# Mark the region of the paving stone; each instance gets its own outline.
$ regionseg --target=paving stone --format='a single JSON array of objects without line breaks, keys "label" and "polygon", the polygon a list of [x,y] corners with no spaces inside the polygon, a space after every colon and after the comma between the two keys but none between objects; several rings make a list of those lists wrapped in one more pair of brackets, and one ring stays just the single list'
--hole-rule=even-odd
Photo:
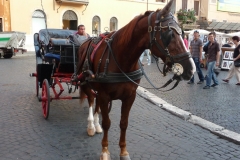
[{"label": "paving stone", "polygon": [[[85,102],[81,107],[78,100],[53,101],[50,105],[50,113],[48,121],[43,119],[41,108],[41,104],[37,99],[35,95],[35,79],[28,76],[30,73],[35,71],[35,60],[34,56],[19,57],[17,56],[10,59],[0,59],[0,89],[1,93],[0,100],[0,152],[1,160],[22,159],[27,159],[44,160],[48,159],[55,160],[64,160],[68,159],[77,160],[87,159],[92,160],[99,159],[101,148],[101,139],[104,134],[98,134],[93,137],[87,136],[86,132],[88,108]],[[176,159],[189,160],[195,159],[198,160],[214,159],[218,160],[233,159],[239,159],[240,153],[240,146],[223,139],[200,127],[183,120],[165,111],[159,106],[154,105],[138,95],[130,113],[129,124],[127,132],[127,147],[132,159],[155,160],[163,159],[170,160]],[[229,109],[226,114],[218,110],[230,108],[212,102],[209,96],[213,96],[215,100],[219,100],[220,104],[226,104],[237,105],[224,98],[228,94],[217,92],[209,93],[205,96],[199,95],[200,99],[204,98],[213,104],[210,105],[193,97],[203,93],[200,86],[194,85],[191,89],[186,85],[182,83],[174,92],[166,93],[158,92],[167,101],[178,103],[184,106],[189,110],[194,109],[198,113],[209,119],[214,118],[214,122],[219,119],[226,124],[237,127],[236,118],[230,118],[232,114],[238,115],[236,112],[237,108],[231,105],[232,110]],[[119,159],[119,148],[118,144],[120,131],[119,126],[121,101],[114,101],[112,110],[110,116],[112,122],[109,134],[109,149],[113,160]],[[184,91],[184,95],[179,96],[180,90]],[[230,90],[231,85],[222,89]],[[165,81],[159,82],[160,77],[157,81],[159,85]],[[151,74],[153,78],[156,79],[155,74]],[[201,91],[197,95],[196,91]],[[222,99],[217,97],[221,95]]]}]

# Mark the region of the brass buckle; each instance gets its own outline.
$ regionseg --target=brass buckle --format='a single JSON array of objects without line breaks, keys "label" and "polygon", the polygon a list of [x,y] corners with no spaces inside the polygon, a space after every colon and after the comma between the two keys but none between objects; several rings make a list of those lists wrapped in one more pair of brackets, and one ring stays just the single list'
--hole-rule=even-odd
[{"label": "brass buckle", "polygon": [[152,32],[152,26],[149,26],[148,28],[148,32]]}]

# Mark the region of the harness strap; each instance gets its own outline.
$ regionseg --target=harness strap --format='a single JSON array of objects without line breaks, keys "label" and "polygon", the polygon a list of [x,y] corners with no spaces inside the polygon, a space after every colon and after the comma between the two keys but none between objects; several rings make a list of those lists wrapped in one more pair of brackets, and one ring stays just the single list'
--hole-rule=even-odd
[{"label": "harness strap", "polygon": [[[148,30],[150,39],[150,43],[148,44],[152,45],[152,41],[153,37],[152,32],[153,29],[151,25],[151,17],[154,12],[150,13],[150,15],[148,17],[148,25],[149,23]],[[151,48],[151,46],[148,47]]]},{"label": "harness strap", "polygon": [[92,78],[86,78],[86,80],[88,80],[90,82],[108,83],[113,83],[124,82],[128,82],[129,80],[130,79],[134,81],[135,80],[141,79],[143,75],[142,70],[140,69],[137,70],[129,73],[122,74],[124,73],[109,73],[105,74],[104,72],[100,73],[99,73],[98,77]]},{"label": "harness strap", "polygon": [[94,46],[94,49],[91,55],[91,62],[93,62],[93,58],[94,58],[96,51],[105,39],[107,36],[106,36],[102,34],[100,35],[102,38],[102,39],[96,46],[95,48]]}]

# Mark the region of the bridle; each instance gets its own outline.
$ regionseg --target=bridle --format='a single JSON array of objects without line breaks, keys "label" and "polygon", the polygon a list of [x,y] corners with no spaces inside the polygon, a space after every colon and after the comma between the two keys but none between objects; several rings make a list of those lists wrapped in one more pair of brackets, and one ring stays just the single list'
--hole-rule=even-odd
[{"label": "bridle", "polygon": [[[171,55],[169,52],[168,47],[172,39],[173,35],[173,28],[180,36],[182,33],[181,28],[180,28],[171,12],[165,16],[161,16],[159,11],[158,10],[156,17],[156,19],[154,23],[156,25],[152,26],[151,20],[152,22],[152,15],[156,12],[151,12],[149,16],[148,17],[148,29],[150,40],[149,45],[150,51],[154,44],[158,49],[159,51],[165,55],[166,59],[164,63],[163,71],[160,70],[165,77],[166,73],[170,70],[171,70],[178,76],[179,76],[183,73],[183,69],[181,65],[178,62],[191,58],[191,54],[188,52],[183,53],[175,55]],[[161,39],[164,47],[161,46],[157,41],[156,34],[160,31],[160,35],[159,39]],[[170,64],[173,68],[168,68],[166,64]],[[162,28],[167,28],[168,30],[163,32]],[[152,54],[155,58],[156,60],[156,55]]]}]

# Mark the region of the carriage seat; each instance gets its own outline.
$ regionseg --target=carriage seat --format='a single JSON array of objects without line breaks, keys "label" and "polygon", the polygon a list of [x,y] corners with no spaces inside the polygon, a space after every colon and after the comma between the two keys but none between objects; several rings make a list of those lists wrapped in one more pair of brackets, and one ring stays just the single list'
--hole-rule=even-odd
[{"label": "carriage seat", "polygon": [[69,41],[67,40],[69,39],[52,38],[50,40],[51,45],[54,46],[67,45],[69,44],[70,45]]}]

